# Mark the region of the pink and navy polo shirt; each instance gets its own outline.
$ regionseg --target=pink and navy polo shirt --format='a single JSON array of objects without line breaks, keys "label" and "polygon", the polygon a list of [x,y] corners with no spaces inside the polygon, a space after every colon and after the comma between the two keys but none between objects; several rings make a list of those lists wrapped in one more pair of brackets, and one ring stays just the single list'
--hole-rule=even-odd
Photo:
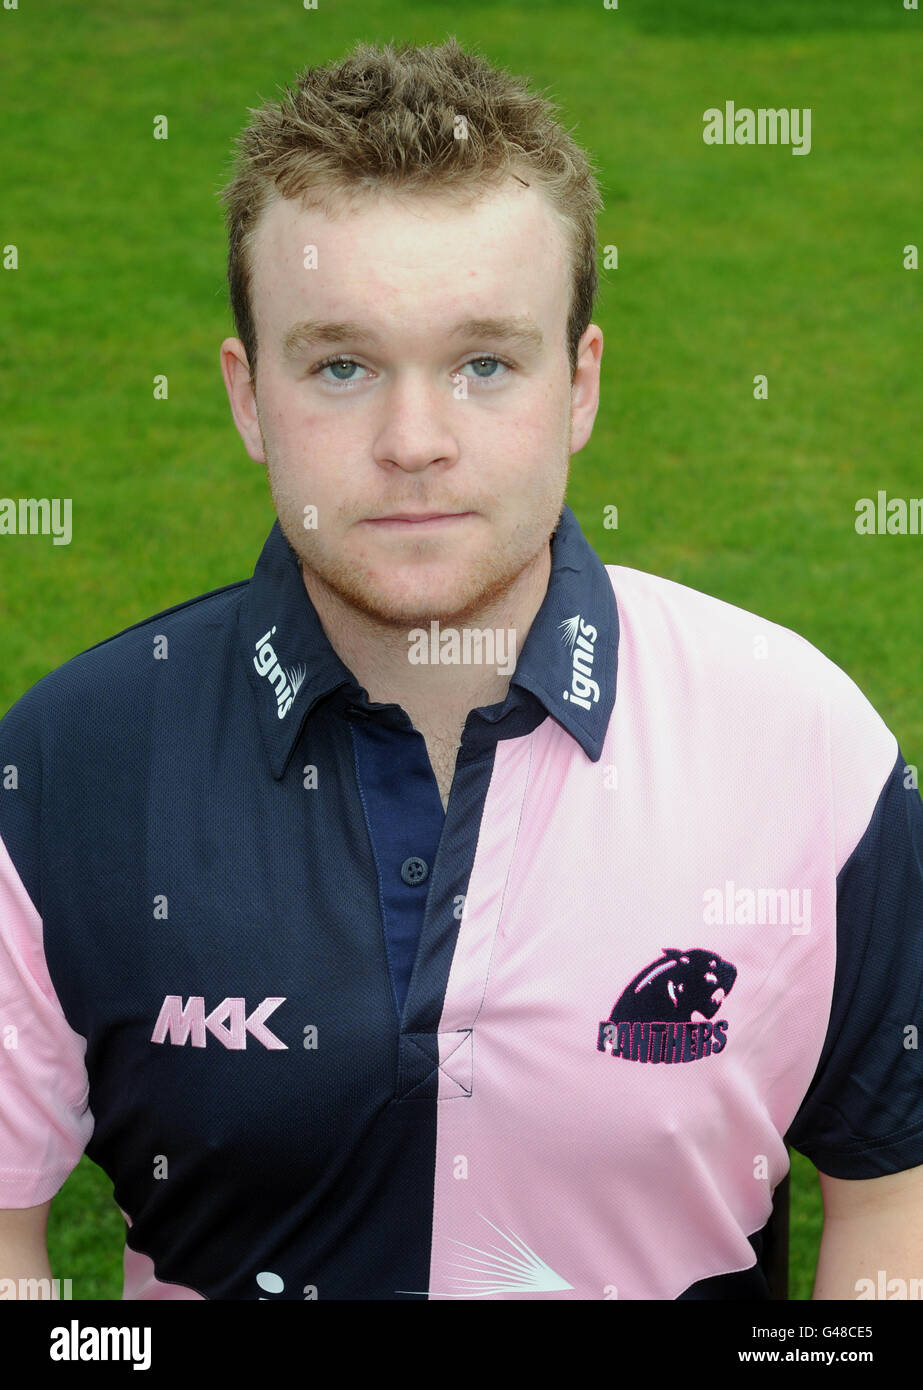
[{"label": "pink and navy polo shirt", "polygon": [[923,1164],[923,1065],[914,1030],[923,1024],[923,803],[894,735],[845,672],[794,632],[668,579],[599,560],[566,505],[551,543],[551,580],[502,702],[468,714],[445,813],[421,735],[400,706],[372,702],[329,643],[277,521],[252,576],[164,611],[79,654],[27,690],[0,723],[0,1207],[28,1207],[53,1197],[85,1152],[108,1173],[126,1223],[125,1299],[765,1299],[762,1234],[792,1146],[833,1177],[867,1179]]}]

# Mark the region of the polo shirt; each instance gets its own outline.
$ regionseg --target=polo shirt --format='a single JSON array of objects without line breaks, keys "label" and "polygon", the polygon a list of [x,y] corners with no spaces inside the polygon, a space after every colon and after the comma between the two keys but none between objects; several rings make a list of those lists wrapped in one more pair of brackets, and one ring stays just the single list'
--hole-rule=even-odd
[{"label": "polo shirt", "polygon": [[421,735],[399,705],[373,702],[336,654],[307,595],[296,555],[275,522],[251,577],[170,608],[79,654],[25,692],[0,725],[0,1206],[25,1208],[53,1197],[85,1152],[109,1175],[126,1222],[125,1299],[766,1299],[761,1238],[793,1146],[834,1178],[869,1179],[923,1163],[923,1068],[914,1030],[923,1022],[923,804],[893,734],[850,678],[800,635],[686,586],[632,568],[601,563],[566,505],[551,541],[551,578],[502,702],[468,713],[445,814]]}]

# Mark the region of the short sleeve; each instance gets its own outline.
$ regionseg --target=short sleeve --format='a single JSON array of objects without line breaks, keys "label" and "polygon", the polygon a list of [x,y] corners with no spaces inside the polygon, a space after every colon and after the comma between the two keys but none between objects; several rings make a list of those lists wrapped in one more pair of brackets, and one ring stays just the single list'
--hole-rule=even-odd
[{"label": "short sleeve", "polygon": [[851,680],[837,667],[829,687],[830,783],[837,843],[836,967],[828,1030],[812,1083],[784,1138],[828,1176],[846,1179],[871,1179],[923,1164],[923,918],[923,810],[916,768],[907,764],[895,737]]},{"label": "short sleeve", "polygon": [[0,723],[0,1209],[34,1206],[52,1198],[78,1163],[93,1132],[93,1117],[88,1106],[88,1080],[85,1065],[86,1040],[70,1028],[51,981],[44,956],[42,919],[36,901],[40,877],[39,846],[41,763],[37,730],[31,725],[27,710],[37,702],[23,698]]}]

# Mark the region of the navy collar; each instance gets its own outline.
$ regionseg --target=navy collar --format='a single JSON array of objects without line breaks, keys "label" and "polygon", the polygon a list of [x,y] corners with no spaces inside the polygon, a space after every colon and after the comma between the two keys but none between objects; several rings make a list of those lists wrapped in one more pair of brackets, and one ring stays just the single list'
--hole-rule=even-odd
[{"label": "navy collar", "polygon": [[[566,503],[551,541],[552,566],[547,591],[519,654],[506,702],[480,711],[493,720],[513,705],[516,686],[529,691],[596,762],[600,757],[615,700],[619,628],[617,603],[606,568],[587,541],[572,510]],[[281,778],[306,721],[319,702],[341,687],[354,687],[357,697],[366,694],[332,647],[304,585],[299,559],[284,535],[277,518],[267,538],[240,608],[240,648],[257,707],[260,729],[274,778]]]}]

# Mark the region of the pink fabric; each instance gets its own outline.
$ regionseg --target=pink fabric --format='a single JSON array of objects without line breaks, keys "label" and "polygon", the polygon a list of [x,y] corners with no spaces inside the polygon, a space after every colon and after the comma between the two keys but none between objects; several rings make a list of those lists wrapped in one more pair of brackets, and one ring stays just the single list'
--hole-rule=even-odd
[{"label": "pink fabric", "polygon": [[[750,1267],[755,1257],[746,1238],[768,1220],[773,1189],[788,1169],[784,1135],[812,1079],[825,1037],[836,962],[836,874],[863,833],[897,753],[896,740],[850,678],[794,633],[683,586],[624,567],[606,566],[617,595],[621,628],[616,703],[601,760],[594,764],[553,718],[526,737],[499,743],[440,1025],[441,1055],[453,1072],[459,1036],[469,1037],[468,1090],[440,1075],[430,1297],[673,1299],[699,1279]],[[677,1065],[642,1063],[597,1050],[597,1034],[625,987],[667,948],[716,952],[738,972],[714,1019],[728,1022],[724,1050]],[[809,926],[705,920],[705,892],[745,887],[811,891]]]},{"label": "pink fabric", "polygon": [[0,839],[0,1110],[0,1208],[23,1208],[40,1204],[54,1196],[77,1164],[93,1132],[94,1119],[87,1105],[88,1081],[84,1063],[87,1041],[69,1027],[50,979],[43,952],[42,922],[4,845]]}]

